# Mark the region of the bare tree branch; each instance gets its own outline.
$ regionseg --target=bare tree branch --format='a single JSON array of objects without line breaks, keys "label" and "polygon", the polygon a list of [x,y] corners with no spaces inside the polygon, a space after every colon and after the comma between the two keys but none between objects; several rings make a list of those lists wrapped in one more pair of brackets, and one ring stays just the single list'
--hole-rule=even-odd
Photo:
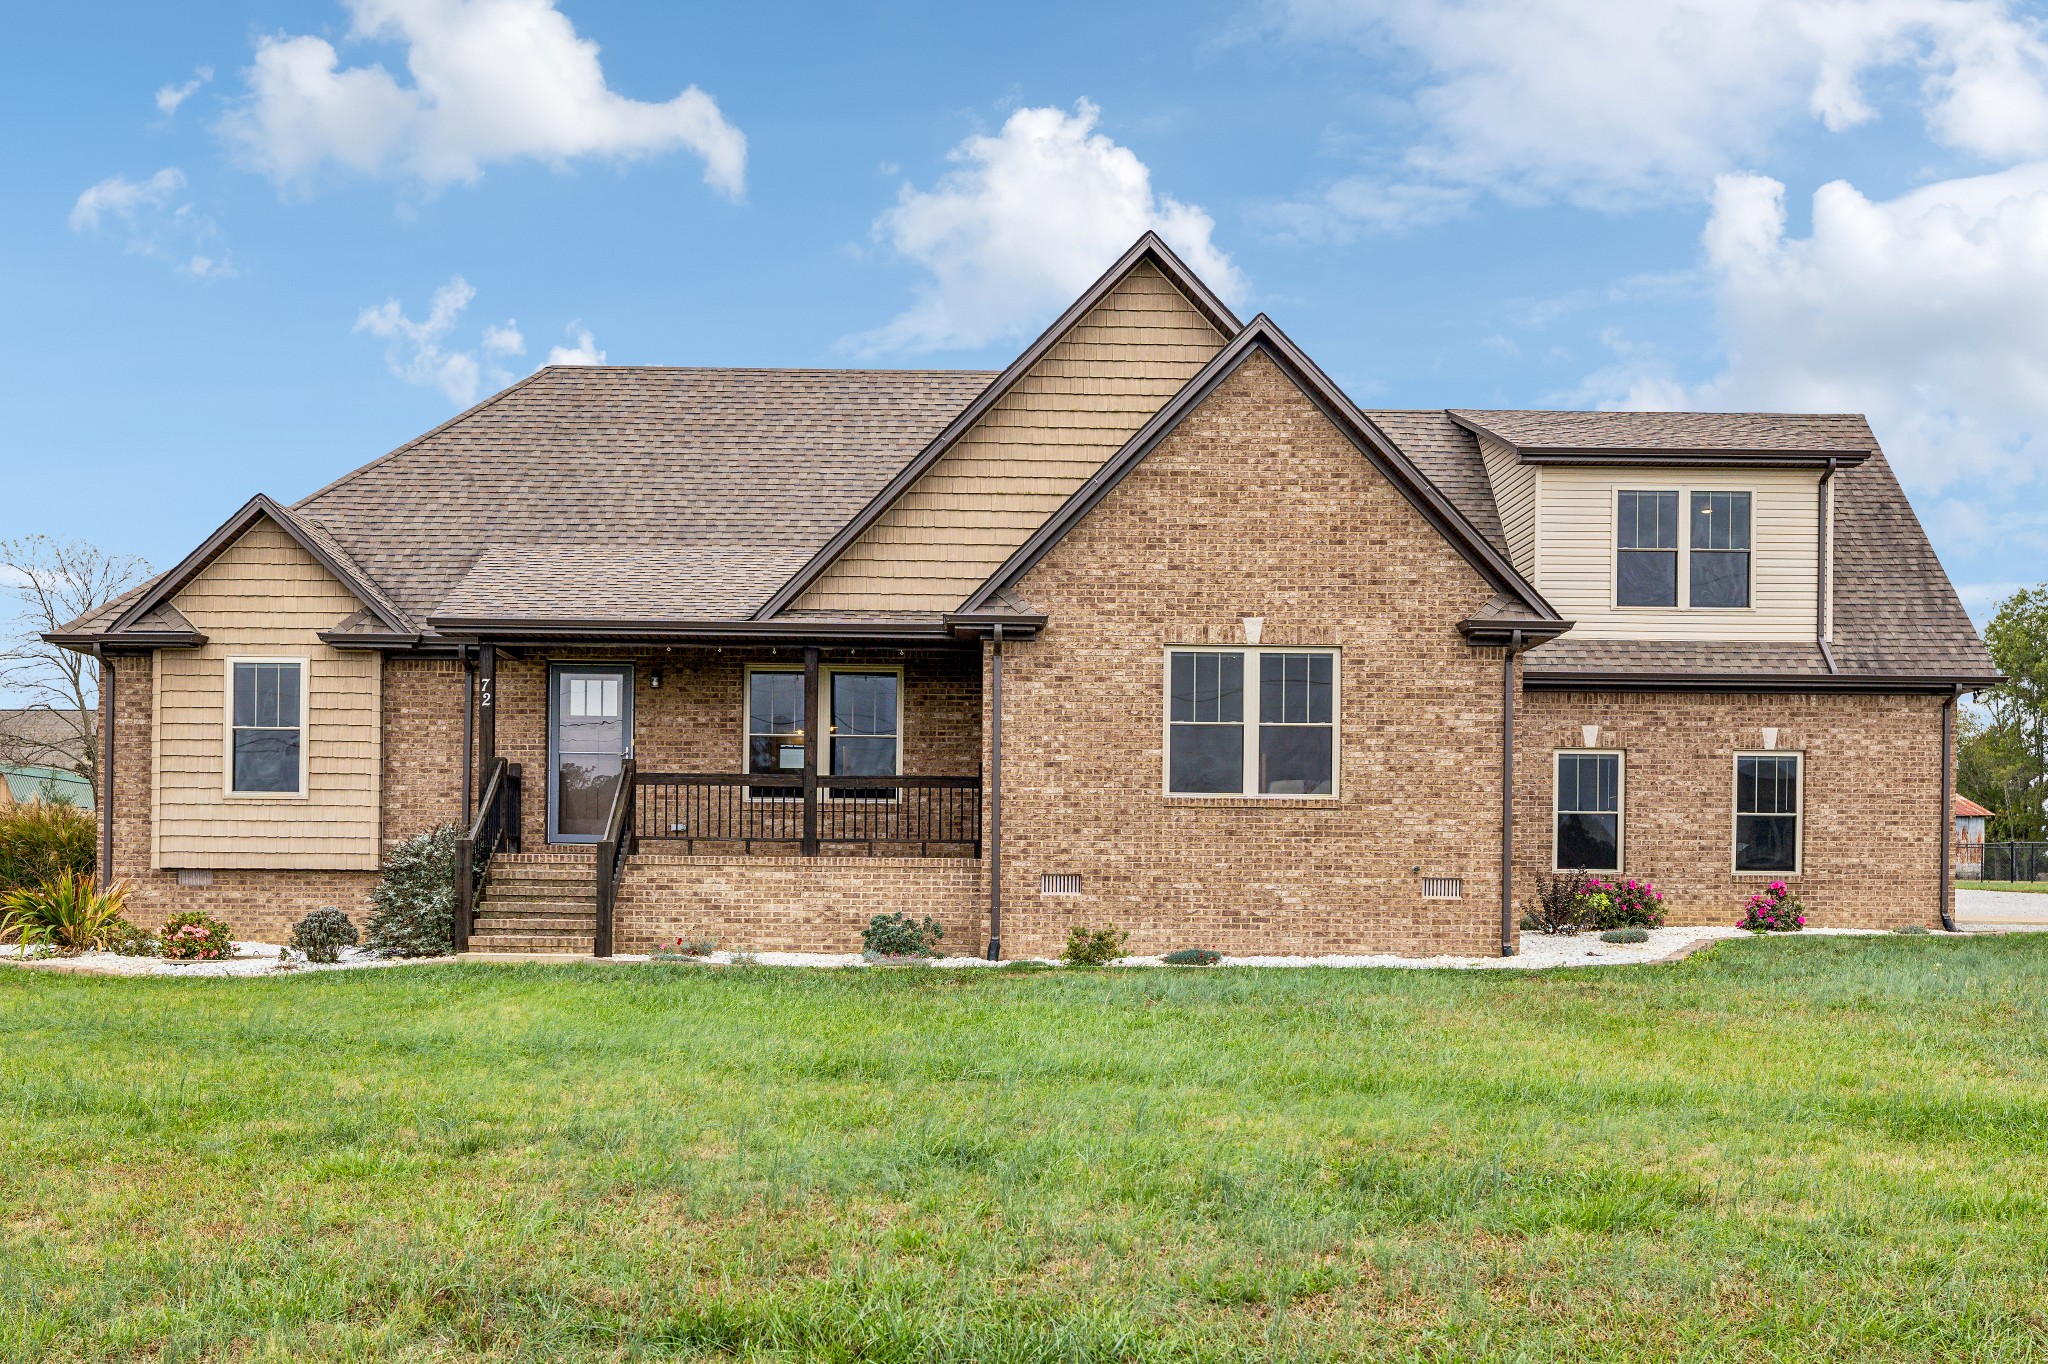
[{"label": "bare tree branch", "polygon": [[100,758],[99,673],[97,660],[47,643],[42,636],[106,604],[148,576],[151,567],[138,556],[110,554],[82,540],[61,541],[40,534],[0,541],[0,585],[12,586],[21,604],[0,644],[0,693],[20,698],[20,710],[0,717],[0,744],[29,762],[75,770],[90,781],[96,802],[100,801]]}]

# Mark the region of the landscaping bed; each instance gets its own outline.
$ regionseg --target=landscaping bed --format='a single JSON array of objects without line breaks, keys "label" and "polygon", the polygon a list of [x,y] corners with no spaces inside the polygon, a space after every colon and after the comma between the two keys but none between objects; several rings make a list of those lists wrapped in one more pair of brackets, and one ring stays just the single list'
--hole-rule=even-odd
[{"label": "landscaping bed", "polygon": [[2048,939],[1811,935],[1729,942],[1654,971],[808,970],[468,966],[175,982],[0,971],[0,1358],[1122,1360],[1341,1358],[2033,1360],[2048,1355],[2041,1171],[2048,1143]]}]

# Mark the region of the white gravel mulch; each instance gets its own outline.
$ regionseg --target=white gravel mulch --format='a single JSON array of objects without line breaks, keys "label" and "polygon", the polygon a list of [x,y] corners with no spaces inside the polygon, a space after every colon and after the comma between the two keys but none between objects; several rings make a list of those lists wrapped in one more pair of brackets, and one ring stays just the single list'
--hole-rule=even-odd
[{"label": "white gravel mulch", "polygon": [[[1596,932],[1567,937],[1522,933],[1520,953],[1514,957],[1484,956],[1403,957],[1394,955],[1224,956],[1221,966],[1441,969],[1521,969],[1646,964],[1676,959],[1718,940],[1752,936],[1733,926],[1687,926],[1652,930],[1643,944],[1602,943]],[[338,964],[313,964],[296,957],[288,966],[279,967],[280,947],[268,943],[236,942],[236,957],[225,961],[183,963],[100,952],[22,960],[19,947],[0,944],[0,964],[64,972],[132,976],[248,977],[381,967],[456,960],[450,957],[405,959],[381,958],[362,948],[343,948]],[[720,951],[688,962],[721,967],[741,962],[780,967],[853,967],[874,965],[858,954],[773,952],[737,953]],[[934,968],[984,968],[1009,964],[963,955],[933,959],[921,964]],[[1885,930],[1810,928],[1808,935],[1881,935]],[[1121,958],[1116,965],[1134,967],[1162,965],[1157,955]],[[622,963],[646,963],[655,959],[646,955],[619,954],[610,959]],[[1057,966],[1054,959],[1022,959]],[[537,957],[560,962],[563,957]]]}]

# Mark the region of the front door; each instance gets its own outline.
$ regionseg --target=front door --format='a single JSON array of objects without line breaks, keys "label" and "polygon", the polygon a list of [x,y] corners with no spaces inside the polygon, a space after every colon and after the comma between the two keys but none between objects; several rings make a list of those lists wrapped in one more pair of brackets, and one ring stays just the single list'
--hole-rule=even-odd
[{"label": "front door", "polygon": [[633,671],[630,665],[588,665],[550,664],[548,807],[548,840],[553,843],[593,843],[601,841],[625,759],[631,755],[633,730]]}]

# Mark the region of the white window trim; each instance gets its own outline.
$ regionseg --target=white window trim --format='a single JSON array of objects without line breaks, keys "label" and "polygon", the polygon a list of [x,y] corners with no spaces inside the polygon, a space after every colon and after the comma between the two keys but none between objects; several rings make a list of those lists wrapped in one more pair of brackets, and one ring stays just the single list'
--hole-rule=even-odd
[{"label": "white window trim", "polygon": [[[1731,760],[1730,773],[1730,873],[1737,877],[1767,880],[1791,878],[1801,875],[1804,869],[1805,797],[1807,793],[1806,756],[1804,750],[1773,749],[1736,750]],[[1795,866],[1790,870],[1744,870],[1736,866],[1739,811],[1739,762],[1746,757],[1795,758],[1797,766],[1797,797],[1795,803]]]},{"label": "white window trim", "polygon": [[[1626,864],[1627,764],[1625,750],[1613,749],[1565,748],[1554,750],[1551,789],[1552,874],[1562,874],[1574,870],[1586,870],[1597,874],[1620,875]],[[1617,865],[1613,870],[1565,868],[1559,864],[1558,849],[1559,842],[1558,831],[1561,809],[1559,803],[1559,777],[1562,759],[1567,756],[1614,756],[1617,760],[1617,798],[1616,819]]]},{"label": "white window trim", "polygon": [[[820,666],[816,716],[809,717],[816,726],[819,777],[831,776],[831,677],[842,674],[893,674],[897,683],[896,776],[908,775],[903,771],[908,727],[908,708],[904,666],[888,664],[866,665],[851,663]],[[757,673],[794,674],[801,678],[803,667],[774,663],[749,663],[744,668],[742,706],[742,732],[740,736],[740,773],[748,772],[752,729],[752,677]]]},{"label": "white window trim", "polygon": [[[1160,729],[1161,745],[1160,792],[1174,801],[1217,801],[1337,802],[1342,797],[1343,659],[1341,647],[1318,645],[1242,645],[1168,644],[1162,653]],[[1325,794],[1263,793],[1248,789],[1235,792],[1181,792],[1171,789],[1171,671],[1173,655],[1180,653],[1239,654],[1246,657],[1243,766],[1247,786],[1256,785],[1258,742],[1258,660],[1265,654],[1326,654],[1332,658],[1332,790]]]},{"label": "white window trim", "polygon": [[[310,658],[303,656],[264,655],[232,655],[223,659],[223,766],[222,787],[225,797],[234,801],[300,801],[309,799],[310,697]],[[299,700],[300,704],[297,789],[293,791],[239,791],[234,786],[234,687],[235,669],[237,664],[297,664],[300,674]]]},{"label": "white window trim", "polygon": [[[1610,490],[1610,515],[1608,539],[1610,574],[1609,608],[1619,612],[1697,612],[1715,615],[1756,613],[1757,559],[1757,510],[1760,496],[1754,487],[1696,487],[1689,484],[1675,485],[1640,481],[1617,485]],[[1690,604],[1691,524],[1690,499],[1693,492],[1746,494],[1750,499],[1750,541],[1747,592],[1748,605],[1737,607],[1703,607]],[[1624,493],[1676,493],[1678,497],[1678,532],[1676,602],[1674,606],[1623,605],[1619,601],[1619,571],[1621,548],[1619,544],[1619,497]]]}]

